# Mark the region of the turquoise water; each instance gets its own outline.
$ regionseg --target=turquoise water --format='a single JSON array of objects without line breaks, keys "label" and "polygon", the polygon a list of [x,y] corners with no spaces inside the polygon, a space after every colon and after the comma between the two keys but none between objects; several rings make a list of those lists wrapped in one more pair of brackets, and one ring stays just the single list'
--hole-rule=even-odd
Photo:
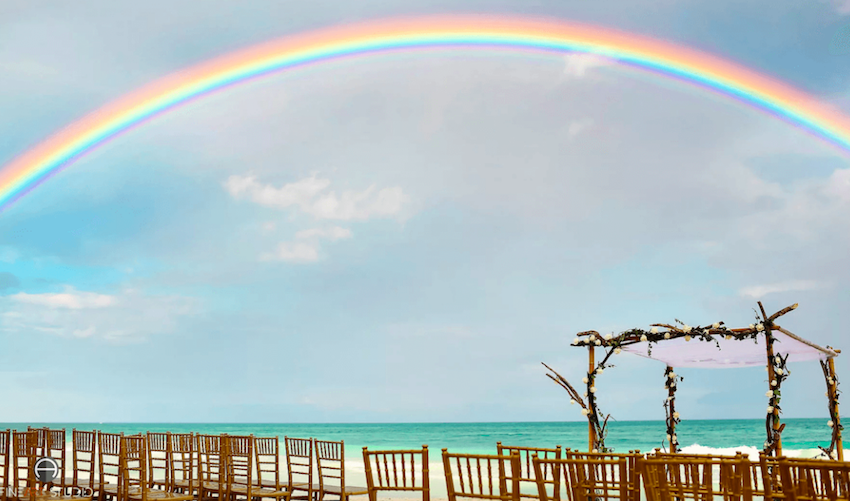
[{"label": "turquoise water", "polygon": [[[257,436],[288,436],[301,438],[312,437],[325,440],[345,440],[347,456],[355,459],[364,445],[371,449],[418,448],[427,443],[435,460],[443,447],[453,452],[480,453],[494,453],[495,443],[500,441],[507,445],[534,446],[555,446],[583,450],[587,448],[587,422],[520,422],[515,423],[453,423],[329,424],[282,424],[134,423],[12,423],[0,424],[2,428],[24,429],[28,426],[49,426],[54,428],[79,429],[132,433],[170,431],[176,433],[193,432],[207,434],[253,434]],[[765,439],[765,428],[763,420],[685,420],[676,428],[681,446],[696,444],[713,448],[730,448],[748,446],[760,449]],[[609,422],[609,433],[605,444],[619,452],[635,449],[647,451],[660,447],[666,433],[663,421],[634,421],[630,422]],[[814,449],[818,446],[828,446],[831,432],[824,419],[787,419],[782,438],[784,450]]]}]

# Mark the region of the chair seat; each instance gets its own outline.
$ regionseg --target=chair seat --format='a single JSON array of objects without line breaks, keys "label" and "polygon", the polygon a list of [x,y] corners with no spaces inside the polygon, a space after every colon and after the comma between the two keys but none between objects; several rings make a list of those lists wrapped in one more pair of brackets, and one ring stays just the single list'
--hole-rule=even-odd
[{"label": "chair seat", "polygon": [[[366,487],[350,486],[345,486],[345,495],[355,495],[368,494],[368,490]],[[321,491],[321,492],[329,494],[340,495],[341,493],[341,486],[333,485],[325,485]]]},{"label": "chair seat", "polygon": [[[147,489],[145,494],[148,499],[154,499],[158,501],[189,501],[193,500],[194,496],[190,494],[181,494],[160,490]],[[142,499],[142,491],[138,488],[132,488],[134,489],[129,489],[127,494],[129,499]]]},{"label": "chair seat", "polygon": [[[255,497],[264,497],[279,498],[288,496],[290,492],[286,490],[278,490],[270,488],[258,487],[252,486],[251,493],[252,498]],[[243,485],[231,486],[231,492],[233,493],[247,495],[247,487]]]}]

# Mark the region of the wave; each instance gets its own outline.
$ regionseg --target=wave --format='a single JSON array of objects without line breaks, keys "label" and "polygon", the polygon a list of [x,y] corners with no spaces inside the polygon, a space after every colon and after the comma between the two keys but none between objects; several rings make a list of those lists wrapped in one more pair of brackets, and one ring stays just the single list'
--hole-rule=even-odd
[{"label": "wave", "polygon": [[[751,461],[758,461],[761,450],[754,446],[742,446],[722,448],[711,447],[698,444],[693,444],[680,449],[681,453],[689,454],[734,455],[738,452],[748,455]],[[788,457],[813,458],[817,458],[826,459],[825,453],[819,449],[788,449],[782,448],[782,455]],[[834,451],[833,458],[836,458]]]}]

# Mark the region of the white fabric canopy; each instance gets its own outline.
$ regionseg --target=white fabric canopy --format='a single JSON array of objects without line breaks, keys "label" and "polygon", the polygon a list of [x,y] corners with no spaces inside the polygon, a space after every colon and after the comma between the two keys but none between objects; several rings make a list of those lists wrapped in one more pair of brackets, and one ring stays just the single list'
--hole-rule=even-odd
[{"label": "white fabric canopy", "polygon": [[[651,356],[647,355],[648,342],[642,342],[622,347],[624,351],[663,362],[672,367],[713,368],[724,368],[765,366],[767,362],[764,334],[759,334],[756,339],[736,340],[727,340],[720,335],[713,336],[720,342],[720,349],[715,343],[694,339],[687,341],[681,338],[660,341],[652,345]],[[837,356],[835,351],[817,346],[783,329],[775,332],[774,352],[783,356],[788,355],[788,362],[823,360]]]}]

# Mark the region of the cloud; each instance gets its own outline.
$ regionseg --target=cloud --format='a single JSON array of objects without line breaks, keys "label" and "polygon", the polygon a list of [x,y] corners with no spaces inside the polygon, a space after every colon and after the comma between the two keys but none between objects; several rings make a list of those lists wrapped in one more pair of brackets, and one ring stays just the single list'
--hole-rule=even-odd
[{"label": "cloud", "polygon": [[568,139],[572,140],[574,138],[593,124],[593,120],[574,120],[568,125],[567,132]]},{"label": "cloud", "polygon": [[69,288],[69,292],[61,293],[49,293],[37,294],[19,293],[10,297],[13,302],[42,306],[55,309],[88,309],[109,307],[115,304],[116,298],[112,296],[87,292],[77,292]]},{"label": "cloud", "polygon": [[747,296],[757,299],[761,298],[769,294],[781,292],[802,291],[807,291],[822,288],[824,285],[816,281],[808,280],[797,280],[772,284],[752,286],[743,288],[739,291],[740,295]]},{"label": "cloud", "polygon": [[11,273],[7,272],[0,272],[0,292],[9,289],[13,289],[19,287],[20,283],[16,276]]},{"label": "cloud", "polygon": [[320,241],[322,239],[333,241],[350,238],[352,237],[352,233],[349,229],[338,227],[333,227],[326,229],[321,229],[317,228],[299,231],[295,236],[296,241],[292,242],[284,242],[279,244],[276,252],[261,255],[261,260],[266,261],[285,261],[295,263],[308,263],[318,261],[320,256],[319,251],[321,250]]},{"label": "cloud", "polygon": [[596,68],[610,66],[616,64],[609,59],[592,54],[578,53],[573,54],[568,54],[563,57],[564,63],[564,69],[563,74],[569,78],[582,78],[586,76],[589,70]]},{"label": "cloud", "polygon": [[365,220],[375,217],[391,217],[399,214],[409,198],[400,187],[385,188],[376,191],[374,185],[361,192],[353,191],[345,191],[338,195],[333,191],[322,193],[332,184],[326,179],[319,179],[314,176],[292,183],[286,184],[278,188],[268,184],[262,184],[253,176],[232,175],[225,182],[223,187],[236,199],[247,199],[260,205],[277,208],[286,208],[295,206],[318,219],[345,220]]},{"label": "cloud", "polygon": [[838,14],[845,15],[850,15],[850,0],[833,0],[832,3],[835,10]]},{"label": "cloud", "polygon": [[133,289],[126,289],[112,295],[81,291],[66,285],[65,292],[35,294],[21,293],[0,299],[0,332],[29,336],[42,333],[71,338],[98,338],[114,342],[142,341],[150,336],[175,331],[181,317],[192,315],[198,311],[198,303],[194,298],[171,295],[148,295]]}]

